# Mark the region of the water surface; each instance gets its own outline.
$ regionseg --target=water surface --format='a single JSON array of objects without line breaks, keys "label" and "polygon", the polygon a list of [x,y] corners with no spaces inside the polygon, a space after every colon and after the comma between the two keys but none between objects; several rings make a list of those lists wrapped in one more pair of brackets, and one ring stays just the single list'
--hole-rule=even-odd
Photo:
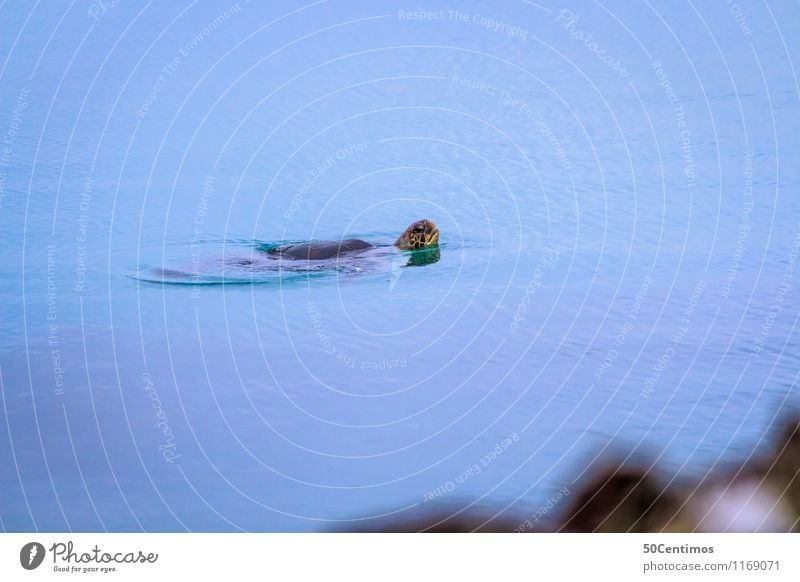
[{"label": "water surface", "polygon": [[[800,227],[797,54],[800,19],[791,1],[740,7],[744,22],[728,5],[583,3],[568,6],[512,2],[496,7],[468,1],[420,20],[406,14],[416,7],[394,2],[365,3],[323,2],[308,4],[123,3],[87,14],[87,5],[0,8],[1,257],[0,452],[0,526],[7,530],[219,530],[300,531],[357,526],[362,518],[424,510],[436,501],[534,510],[597,458],[617,449],[655,458],[666,475],[696,475],[759,450],[775,413],[794,401],[797,390]],[[230,267],[271,243],[356,237],[389,245],[412,220],[432,218],[442,231],[439,261],[410,267],[402,254],[299,272]],[[146,276],[165,269],[193,274],[187,279]]]}]

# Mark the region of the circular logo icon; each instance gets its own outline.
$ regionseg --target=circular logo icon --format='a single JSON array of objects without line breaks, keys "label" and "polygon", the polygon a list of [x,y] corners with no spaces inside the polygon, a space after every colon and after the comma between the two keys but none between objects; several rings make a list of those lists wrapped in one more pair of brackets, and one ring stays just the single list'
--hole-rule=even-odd
[{"label": "circular logo icon", "polygon": [[45,549],[43,545],[37,542],[30,542],[23,546],[20,552],[20,562],[23,568],[27,570],[33,570],[40,566],[45,557]]}]

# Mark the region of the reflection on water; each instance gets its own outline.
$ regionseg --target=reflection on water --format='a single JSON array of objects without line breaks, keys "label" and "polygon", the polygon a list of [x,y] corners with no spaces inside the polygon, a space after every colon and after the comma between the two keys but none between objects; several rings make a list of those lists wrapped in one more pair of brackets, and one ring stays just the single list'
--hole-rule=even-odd
[{"label": "reflection on water", "polygon": [[441,257],[441,252],[438,245],[430,249],[411,251],[409,254],[408,260],[406,264],[408,266],[422,266],[432,264],[438,262]]}]

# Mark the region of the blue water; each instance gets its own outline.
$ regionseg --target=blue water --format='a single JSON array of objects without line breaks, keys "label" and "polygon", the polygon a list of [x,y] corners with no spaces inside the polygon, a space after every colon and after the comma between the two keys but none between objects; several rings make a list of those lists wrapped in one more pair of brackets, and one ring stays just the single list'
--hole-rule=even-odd
[{"label": "blue water", "polygon": [[[360,527],[358,519],[473,503],[520,512],[541,506],[559,487],[572,484],[592,461],[619,450],[653,458],[666,476],[695,476],[760,450],[774,416],[796,402],[800,352],[800,242],[798,57],[800,16],[795,3],[529,3],[431,5],[426,20],[410,19],[423,5],[398,2],[240,3],[7,3],[0,8],[0,301],[3,305],[0,344],[0,527],[6,530],[231,530],[294,531]],[[393,251],[364,265],[306,272],[258,272],[227,267],[270,243],[353,237],[389,245],[414,219],[432,218],[441,230],[440,260],[416,267]],[[148,281],[159,268],[195,272],[183,285]]]}]

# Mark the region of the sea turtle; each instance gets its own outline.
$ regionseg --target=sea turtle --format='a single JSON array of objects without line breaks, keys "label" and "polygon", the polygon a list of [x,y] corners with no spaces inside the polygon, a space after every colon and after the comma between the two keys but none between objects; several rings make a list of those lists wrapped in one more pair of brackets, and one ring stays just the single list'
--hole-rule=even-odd
[{"label": "sea turtle", "polygon": [[[361,239],[344,239],[337,241],[321,241],[288,245],[272,249],[267,253],[279,256],[284,259],[299,260],[324,260],[339,257],[345,254],[359,252],[376,246]],[[415,222],[406,229],[393,245],[398,248],[405,250],[419,250],[433,247],[438,244],[439,236],[439,230],[431,220],[423,219]]]},{"label": "sea turtle", "polygon": [[[397,267],[408,266],[421,266],[437,262],[441,258],[438,246],[439,230],[431,220],[419,220],[410,225],[395,242],[393,246],[374,244],[358,239],[344,239],[337,241],[320,241],[282,245],[267,243],[255,245],[247,255],[241,255],[237,250],[227,251],[224,256],[215,255],[194,259],[191,269],[184,270],[169,268],[144,269],[130,276],[143,280],[163,283],[190,284],[248,283],[269,281],[289,274],[378,272],[390,269],[396,279]],[[396,254],[393,248],[411,252],[402,257],[393,257],[389,263],[385,260]]]}]

